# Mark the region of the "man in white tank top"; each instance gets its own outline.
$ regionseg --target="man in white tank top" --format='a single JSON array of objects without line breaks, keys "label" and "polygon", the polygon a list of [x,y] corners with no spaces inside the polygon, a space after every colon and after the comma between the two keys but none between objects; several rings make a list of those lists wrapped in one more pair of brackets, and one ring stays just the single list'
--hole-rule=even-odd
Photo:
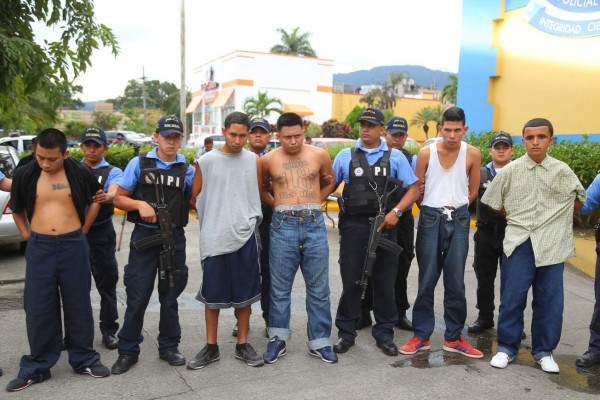
[{"label": "man in white tank top", "polygon": [[470,217],[468,209],[469,204],[477,198],[480,175],[481,154],[477,148],[461,141],[467,130],[464,111],[457,107],[452,107],[444,112],[438,131],[443,140],[421,149],[418,155],[415,176],[425,184],[424,192],[419,204],[421,209],[418,225],[416,244],[416,255],[419,268],[419,283],[418,294],[413,307],[413,319],[414,337],[400,348],[402,354],[411,354],[430,348],[430,338],[435,326],[434,299],[434,291],[442,271],[444,272],[444,312],[445,328],[443,350],[454,352],[473,358],[480,358],[484,355],[468,343],[461,334],[466,318],[466,304],[464,280],[464,272],[469,243],[469,233]]}]

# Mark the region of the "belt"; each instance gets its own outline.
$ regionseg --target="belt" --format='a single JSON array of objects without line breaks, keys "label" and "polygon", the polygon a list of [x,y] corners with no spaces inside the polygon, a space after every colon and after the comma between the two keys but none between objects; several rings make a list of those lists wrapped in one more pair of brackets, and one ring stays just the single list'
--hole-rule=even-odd
[{"label": "belt", "polygon": [[319,210],[309,209],[304,209],[300,210],[296,210],[276,211],[276,212],[283,215],[295,217],[301,218],[299,217],[306,217],[312,215],[313,215]]}]

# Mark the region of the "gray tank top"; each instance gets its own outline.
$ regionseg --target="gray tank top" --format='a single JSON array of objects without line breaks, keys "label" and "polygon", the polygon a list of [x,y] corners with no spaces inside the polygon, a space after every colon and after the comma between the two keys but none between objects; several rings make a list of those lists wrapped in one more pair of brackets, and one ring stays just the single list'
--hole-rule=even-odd
[{"label": "gray tank top", "polygon": [[260,198],[257,180],[256,155],[246,150],[235,154],[221,152],[220,150],[212,150],[201,157],[198,161],[202,174],[202,189],[196,204],[200,221],[200,252],[202,260],[208,257],[231,253],[240,249],[250,238],[262,217]]}]

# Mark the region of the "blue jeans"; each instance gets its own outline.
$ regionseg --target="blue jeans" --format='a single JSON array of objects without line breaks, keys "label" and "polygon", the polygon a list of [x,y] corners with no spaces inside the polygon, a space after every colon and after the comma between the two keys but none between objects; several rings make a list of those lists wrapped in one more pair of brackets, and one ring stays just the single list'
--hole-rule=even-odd
[{"label": "blue jeans", "polygon": [[269,337],[278,336],[280,340],[287,340],[291,338],[290,321],[291,295],[294,278],[299,266],[305,281],[306,289],[306,306],[308,317],[308,346],[312,351],[331,345],[330,337],[332,324],[330,305],[329,274],[329,250],[327,240],[327,235],[322,212],[317,210],[313,215],[306,217],[291,217],[275,211],[272,218],[270,236],[270,271],[271,279],[269,317]]},{"label": "blue jeans", "polygon": [[533,249],[529,239],[514,250],[510,257],[503,256],[501,266],[501,294],[498,323],[498,343],[497,350],[512,356],[516,355],[520,347],[521,339],[524,326],[523,316],[527,301],[527,296],[530,286],[533,292],[531,337],[532,343],[532,354],[536,360],[552,354],[559,342],[561,334],[564,302],[563,281],[564,262],[546,266],[536,267]]},{"label": "blue jeans", "polygon": [[416,254],[419,270],[419,280],[418,293],[413,308],[413,325],[415,337],[425,341],[429,339],[434,330],[435,325],[434,302],[434,291],[443,270],[444,274],[444,318],[446,327],[444,335],[446,341],[458,340],[466,319],[466,304],[464,278],[465,265],[468,252],[470,216],[466,205],[458,208],[451,213],[452,220],[448,220],[442,210],[425,206],[421,207],[416,240]]},{"label": "blue jeans", "polygon": [[[127,304],[123,325],[118,335],[119,339],[119,354],[140,355],[140,344],[143,340],[142,330],[145,312],[153,292],[159,264],[159,259],[163,246],[159,245],[148,248],[142,251],[135,250],[133,243],[143,238],[157,234],[159,230],[153,230],[136,225],[131,237],[130,251],[128,263],[124,269],[124,284],[126,288]],[[183,228],[175,228],[173,232],[176,266],[179,270],[174,275],[174,288],[169,287],[169,279],[159,279],[157,287],[160,306],[160,315],[158,340],[159,352],[177,349],[181,338],[181,330],[178,313],[178,297],[186,287],[188,276],[188,272],[185,249],[186,241]]]}]

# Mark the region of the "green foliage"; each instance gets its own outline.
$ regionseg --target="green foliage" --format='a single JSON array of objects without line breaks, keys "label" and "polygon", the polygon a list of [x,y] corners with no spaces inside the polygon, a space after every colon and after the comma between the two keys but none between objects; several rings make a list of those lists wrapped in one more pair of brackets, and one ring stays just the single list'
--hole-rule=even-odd
[{"label": "green foliage", "polygon": [[315,123],[310,122],[306,127],[306,134],[314,138],[315,137],[319,137],[322,133],[321,126]]},{"label": "green foliage", "polygon": [[[117,109],[143,109],[144,85],[146,93],[146,109],[160,109],[166,114],[172,114],[179,115],[180,111],[180,92],[178,87],[174,84],[169,82],[156,80],[147,80],[145,83],[135,79],[130,79],[124,91],[123,95],[109,101],[113,103]],[[187,96],[187,103],[191,99],[191,95],[188,91]]]},{"label": "green foliage", "polygon": [[347,123],[351,126],[351,132],[347,136],[354,139],[358,139],[359,135],[359,130],[358,132],[359,124],[357,121],[359,119],[362,112],[364,108],[357,105],[352,109],[350,113],[346,116],[345,121]]},{"label": "green foliage", "polygon": [[99,112],[93,112],[94,125],[99,127],[105,130],[113,130],[117,127],[119,122],[121,118],[114,114],[110,114]]},{"label": "green foliage", "polygon": [[188,163],[192,164],[194,161],[196,157],[198,150],[199,149],[191,148],[187,148],[184,150],[179,150],[180,153],[183,154],[188,162]]},{"label": "green foliage", "polygon": [[[55,110],[63,104],[63,95],[70,103],[75,87],[70,88],[69,93],[65,93],[65,85],[68,85],[91,65],[92,52],[101,46],[109,47],[115,56],[118,52],[118,44],[112,31],[107,27],[97,22],[95,18],[92,0],[15,0],[0,2],[0,93],[0,124],[4,127],[26,129],[31,132],[53,124],[56,118]],[[55,41],[45,40],[41,43],[36,43],[33,26],[39,23],[60,32],[60,39]]]},{"label": "green foliage", "polygon": [[440,123],[442,117],[443,111],[441,105],[438,105],[434,107],[426,107],[416,112],[410,120],[410,124],[417,127],[421,127],[425,134],[427,140],[428,137],[429,129],[428,122],[436,122],[436,124]]},{"label": "green foliage", "polygon": [[70,121],[66,123],[63,131],[67,137],[80,137],[85,129],[89,127],[90,125],[91,124],[81,121]]},{"label": "green foliage", "polygon": [[442,88],[441,96],[443,101],[449,103],[456,104],[457,95],[458,79],[457,75],[451,73],[448,77],[450,80],[450,82]]},{"label": "green foliage", "polygon": [[332,162],[340,151],[346,148],[351,148],[355,146],[355,144],[354,143],[350,143],[346,142],[348,143],[339,143],[333,146],[329,146],[326,150],[328,153],[330,157]]},{"label": "green foliage", "polygon": [[281,36],[281,44],[274,45],[270,50],[271,53],[286,54],[304,56],[317,57],[317,56],[308,39],[310,35],[310,33],[299,34],[299,27],[295,27],[290,34],[281,28],[277,29]]},{"label": "green foliage", "polygon": [[[600,167],[600,142],[590,142],[585,134],[581,142],[574,142],[567,140],[560,140],[560,136],[557,137],[557,142],[548,149],[549,155],[568,164],[580,180],[583,186],[587,188],[591,183],[597,174]],[[490,162],[491,158],[489,154],[489,145],[491,138],[496,132],[484,132],[486,133],[476,134],[472,133],[465,135],[464,140],[480,149],[482,157],[482,166]],[[516,144],[513,146],[514,150],[513,160],[523,156],[526,152],[524,145]]]},{"label": "green foliage", "polygon": [[385,81],[377,81],[373,83],[379,86],[371,90],[362,96],[359,101],[366,104],[369,107],[374,107],[384,111],[389,109],[391,113],[396,106],[397,96],[397,87],[402,84],[402,82],[407,72],[391,72]]},{"label": "green foliage", "polygon": [[[244,111],[250,118],[257,117],[264,117],[268,115],[272,112],[283,114],[283,109],[282,111],[283,104],[280,99],[276,98],[269,98],[267,92],[262,92],[259,90],[256,98],[251,97],[247,97],[244,101],[243,106]],[[277,104],[280,107],[276,107]]]},{"label": "green foliage", "polygon": [[[155,147],[151,146],[142,146],[137,154],[134,147],[127,144],[121,145],[111,147],[104,153],[104,157],[107,162],[112,165],[121,168],[123,171],[131,159],[140,153],[149,152]],[[191,164],[194,160],[196,155],[197,149],[189,148],[184,150],[179,149],[179,153],[183,154],[188,162]],[[79,161],[84,157],[83,151],[78,148],[69,148],[69,156]]]},{"label": "green foliage", "polygon": [[421,147],[417,145],[409,144],[405,145],[404,148],[412,154],[415,155],[420,151]]}]

